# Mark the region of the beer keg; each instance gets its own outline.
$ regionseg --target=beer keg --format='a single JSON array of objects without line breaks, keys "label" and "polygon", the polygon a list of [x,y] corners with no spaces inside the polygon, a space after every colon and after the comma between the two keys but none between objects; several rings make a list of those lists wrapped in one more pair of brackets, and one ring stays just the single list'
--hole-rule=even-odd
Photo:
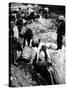
[{"label": "beer keg", "polygon": [[31,58],[32,53],[32,49],[28,46],[25,46],[22,53],[22,58],[25,59],[30,60]]}]

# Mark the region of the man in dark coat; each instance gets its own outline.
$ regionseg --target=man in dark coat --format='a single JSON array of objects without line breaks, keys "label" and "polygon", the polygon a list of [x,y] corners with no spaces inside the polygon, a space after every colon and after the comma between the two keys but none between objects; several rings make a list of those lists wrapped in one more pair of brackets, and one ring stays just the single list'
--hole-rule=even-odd
[{"label": "man in dark coat", "polygon": [[19,32],[19,36],[22,38],[24,38],[24,40],[23,47],[24,47],[26,43],[25,44],[26,40],[29,47],[30,43],[30,42],[33,36],[32,30],[28,28],[24,27],[21,32],[20,34]]},{"label": "man in dark coat", "polygon": [[32,30],[28,28],[27,29],[27,30],[24,36],[25,40],[27,40],[28,44],[29,47],[30,44],[30,40],[32,39],[33,35]]},{"label": "man in dark coat", "polygon": [[62,44],[63,36],[65,36],[65,24],[64,17],[63,16],[59,16],[59,20],[60,24],[57,30],[57,49],[55,50],[61,49],[62,48]]},{"label": "man in dark coat", "polygon": [[50,8],[46,7],[43,9],[42,16],[43,18],[48,19],[49,13],[49,9]]}]

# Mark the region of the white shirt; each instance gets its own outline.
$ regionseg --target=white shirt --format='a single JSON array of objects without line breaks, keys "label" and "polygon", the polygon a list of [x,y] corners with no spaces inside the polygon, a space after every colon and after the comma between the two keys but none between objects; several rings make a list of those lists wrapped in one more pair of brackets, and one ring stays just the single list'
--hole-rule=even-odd
[{"label": "white shirt", "polygon": [[14,37],[17,38],[19,37],[19,34],[17,26],[15,25],[13,28],[14,33]]}]

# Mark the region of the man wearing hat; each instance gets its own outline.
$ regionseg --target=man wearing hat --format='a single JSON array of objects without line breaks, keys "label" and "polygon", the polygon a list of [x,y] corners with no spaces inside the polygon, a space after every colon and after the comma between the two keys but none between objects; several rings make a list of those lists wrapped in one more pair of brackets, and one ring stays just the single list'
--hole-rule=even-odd
[{"label": "man wearing hat", "polygon": [[42,16],[43,17],[46,19],[48,19],[49,8],[47,7],[46,7],[43,9]]},{"label": "man wearing hat", "polygon": [[65,36],[65,24],[64,17],[65,16],[61,15],[58,17],[59,25],[57,31],[57,49],[55,50],[61,49],[62,48],[62,44],[63,36]]}]

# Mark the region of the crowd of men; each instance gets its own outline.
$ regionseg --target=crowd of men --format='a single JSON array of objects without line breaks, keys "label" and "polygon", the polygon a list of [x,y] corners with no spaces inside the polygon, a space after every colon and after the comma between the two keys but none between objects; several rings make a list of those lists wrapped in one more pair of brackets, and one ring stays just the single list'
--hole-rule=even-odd
[{"label": "crowd of men", "polygon": [[[11,42],[13,43],[12,48],[15,48],[13,49],[15,52],[18,51],[16,52],[23,51],[26,46],[27,46],[26,51],[32,47],[37,47],[38,48],[40,41],[37,37],[34,36],[32,30],[26,27],[28,23],[29,24],[33,22],[31,21],[34,21],[40,18],[40,15],[36,14],[33,10],[34,9],[28,8],[27,7],[28,14],[25,13],[25,11],[24,13],[20,7],[17,9],[19,10],[17,14],[16,13],[16,17],[12,16],[12,14],[10,14],[9,19],[9,24],[10,22],[9,26],[9,30],[10,28],[9,33],[12,41]],[[46,9],[42,10],[42,17],[47,18],[48,14],[48,8],[44,8]]]},{"label": "crowd of men", "polygon": [[[33,22],[34,21],[35,21],[41,17],[47,19],[49,15],[48,14],[49,8],[46,8],[42,9],[42,14],[39,14],[41,15],[35,13],[33,10],[34,9],[28,8],[27,9],[28,13],[26,14],[27,13],[23,12],[21,8],[18,8],[19,11],[18,12],[16,15],[16,17],[12,16],[12,13],[9,17],[9,36],[10,44],[9,42],[10,46],[10,53],[11,57],[10,55],[11,61],[9,61],[13,64],[19,64],[23,62],[26,63],[31,64],[35,66],[36,64],[40,66],[43,65],[46,67],[47,67],[51,66],[51,62],[48,48],[45,43],[40,40],[39,38],[34,35],[32,30],[31,29],[27,27],[27,25]],[[57,49],[55,50],[61,49],[62,47],[62,41],[63,37],[65,34],[65,23],[64,18],[63,16],[59,16],[58,20],[60,23],[59,27],[58,25],[57,34]]]}]

